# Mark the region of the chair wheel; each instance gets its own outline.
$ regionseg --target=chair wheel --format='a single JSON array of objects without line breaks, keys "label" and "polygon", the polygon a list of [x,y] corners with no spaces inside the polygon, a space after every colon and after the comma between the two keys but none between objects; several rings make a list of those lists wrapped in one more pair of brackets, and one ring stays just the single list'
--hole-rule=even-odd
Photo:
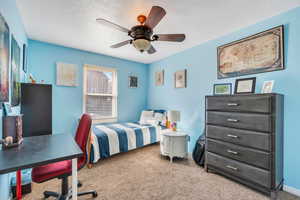
[{"label": "chair wheel", "polygon": [[79,181],[77,186],[79,187],[82,187],[82,183],[80,182]]},{"label": "chair wheel", "polygon": [[92,196],[94,197],[92,198],[96,198],[98,196],[97,192],[93,192]]},{"label": "chair wheel", "polygon": [[44,194],[44,199],[46,199],[50,197],[50,195],[46,194]]}]

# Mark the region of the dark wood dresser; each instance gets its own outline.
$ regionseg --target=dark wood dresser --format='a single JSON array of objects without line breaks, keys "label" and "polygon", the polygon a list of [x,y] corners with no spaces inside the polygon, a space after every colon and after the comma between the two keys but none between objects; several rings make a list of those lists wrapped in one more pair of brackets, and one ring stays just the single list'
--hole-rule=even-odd
[{"label": "dark wood dresser", "polygon": [[277,191],[282,188],[283,182],[283,132],[284,100],[283,95],[277,94],[253,94],[249,95],[206,96],[206,161],[205,166],[208,171],[216,172],[250,187],[266,194],[271,195],[272,199],[276,198]]}]

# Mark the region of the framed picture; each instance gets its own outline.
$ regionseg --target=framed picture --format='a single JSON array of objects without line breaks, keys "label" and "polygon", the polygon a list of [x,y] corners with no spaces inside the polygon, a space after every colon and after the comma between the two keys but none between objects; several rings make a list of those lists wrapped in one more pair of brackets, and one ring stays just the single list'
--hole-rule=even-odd
[{"label": "framed picture", "polygon": [[27,48],[26,44],[23,44],[23,70],[26,74],[27,72]]},{"label": "framed picture", "polygon": [[56,62],[56,85],[62,86],[66,86],[73,87],[77,86],[77,69],[76,65],[72,64],[62,63],[58,62],[57,64]]},{"label": "framed picture", "polygon": [[238,79],[236,80],[235,85],[235,94],[247,94],[254,93],[255,91],[256,81],[256,77],[252,77],[254,78]]},{"label": "framed picture", "polygon": [[20,48],[16,40],[12,36],[11,43],[11,60],[12,72],[11,77],[12,89],[11,106],[15,106],[19,105],[20,101],[20,94],[21,96],[20,89],[20,85],[21,87],[20,80],[20,64],[21,62],[20,58],[21,54]]},{"label": "framed picture", "polygon": [[272,81],[264,81],[261,93],[272,93],[273,88],[274,84],[274,80],[270,80]]},{"label": "framed picture", "polygon": [[185,69],[186,70],[182,70],[175,72],[175,88],[186,88],[187,76],[187,70]]},{"label": "framed picture", "polygon": [[9,101],[9,69],[10,49],[10,39],[9,41],[10,35],[9,28],[5,20],[0,13],[0,102],[5,102]]},{"label": "framed picture", "polygon": [[137,88],[138,86],[138,77],[136,76],[129,76],[129,87],[132,88]]},{"label": "framed picture", "polygon": [[155,84],[156,86],[160,86],[164,85],[164,70],[156,72],[155,73]]},{"label": "framed picture", "polygon": [[213,94],[216,95],[230,95],[232,92],[232,84],[230,83],[224,83],[222,84],[214,84],[214,90]]},{"label": "framed picture", "polygon": [[260,73],[267,72],[284,69],[284,26],[282,25],[260,33],[251,36],[228,44],[218,47],[217,51],[218,53],[218,79],[240,76],[244,75]]}]

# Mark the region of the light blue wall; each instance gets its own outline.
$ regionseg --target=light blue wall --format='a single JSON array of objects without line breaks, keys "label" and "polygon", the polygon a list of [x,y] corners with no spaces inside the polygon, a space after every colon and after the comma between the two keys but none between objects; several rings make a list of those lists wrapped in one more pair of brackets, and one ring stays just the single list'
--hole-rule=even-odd
[{"label": "light blue wall", "polygon": [[[257,24],[209,42],[200,45],[150,65],[148,70],[146,65],[111,57],[77,50],[35,41],[29,41],[29,70],[37,79],[53,84],[53,128],[55,133],[74,133],[76,122],[82,111],[82,85],[75,88],[59,87],[55,86],[55,62],[59,61],[77,64],[79,71],[79,81],[82,82],[82,64],[92,64],[117,68],[119,83],[118,87],[119,97],[118,113],[120,121],[137,120],[141,110],[145,108],[173,109],[180,110],[182,114],[182,120],[178,125],[190,134],[192,139],[190,150],[193,148],[196,138],[202,133],[204,124],[204,96],[212,93],[213,83],[234,82],[234,79],[217,80],[216,61],[216,50],[217,46],[239,39],[264,30],[283,24],[285,25],[285,40],[286,70],[282,71],[253,75],[257,77],[257,92],[261,91],[261,86],[264,80],[275,80],[275,86],[274,91],[285,95],[285,185],[300,189],[300,159],[298,154],[300,143],[300,135],[297,130],[298,114],[300,103],[297,89],[300,85],[300,36],[300,7],[281,15],[276,16]],[[20,45],[28,41],[17,9],[15,0],[0,0],[0,11],[8,23],[11,31]],[[174,89],[174,83],[173,76],[174,72],[184,68],[188,69],[188,80],[186,89]],[[0,200],[8,199],[8,175],[0,176]],[[165,69],[165,85],[161,87],[154,87],[154,72],[161,69]],[[128,89],[128,75],[138,75],[140,85],[138,89]],[[2,124],[0,124],[0,137],[2,137]],[[13,110],[18,113],[18,107]]]},{"label": "light blue wall", "polygon": [[[82,115],[82,102],[83,98],[82,94],[83,90],[82,85],[83,64],[88,64],[116,68],[118,76],[118,115],[119,121],[137,121],[141,111],[146,108],[148,81],[148,66],[144,64],[133,62],[112,57],[59,46],[33,40],[29,40],[29,54],[28,58],[29,64],[29,71],[39,82],[43,80],[48,84],[53,84],[53,129],[54,133],[74,133],[77,121],[77,119]],[[79,78],[79,87],[68,87],[56,86],[56,62],[63,62],[77,65]],[[128,75],[134,75],[138,76],[139,85],[137,89],[128,87]]]},{"label": "light blue wall", "polygon": [[[12,33],[21,48],[21,53],[22,51],[22,47],[24,43],[27,44],[27,37],[18,11],[15,0],[0,0],[0,12],[5,19],[10,29],[11,35]],[[0,200],[4,200],[8,199],[9,193],[9,175],[0,175]],[[0,120],[0,138],[2,138],[2,120]],[[19,111],[19,107],[15,107],[14,109],[13,107],[13,112],[18,113]],[[21,79],[24,79],[24,74],[21,69]],[[2,110],[0,110],[0,117],[2,117]],[[21,60],[22,62],[22,58],[21,56]]]},{"label": "light blue wall", "polygon": [[[234,83],[235,78],[229,79],[217,80],[217,47],[222,45],[265,30],[284,24],[285,30],[285,47],[286,69],[282,71],[251,75],[247,77],[257,76],[257,87],[256,92],[260,93],[263,81],[268,80],[275,80],[275,85],[274,92],[285,94],[285,130],[284,145],[285,143],[284,160],[285,167],[284,171],[285,183],[286,185],[300,189],[300,165],[299,148],[300,144],[299,121],[300,99],[299,91],[300,79],[300,8],[296,8],[286,13],[274,17],[241,30],[211,41],[205,43],[172,56],[150,65],[149,78],[148,106],[152,108],[167,109],[173,109],[181,111],[182,119],[179,125],[182,129],[187,131],[190,135],[192,139],[189,150],[192,150],[196,139],[203,131],[205,116],[204,110],[205,96],[213,93],[213,84],[218,83],[229,82]],[[187,89],[174,89],[174,72],[181,69],[187,69]],[[165,85],[161,87],[156,87],[154,83],[154,76],[155,72],[162,69],[165,69]]]}]

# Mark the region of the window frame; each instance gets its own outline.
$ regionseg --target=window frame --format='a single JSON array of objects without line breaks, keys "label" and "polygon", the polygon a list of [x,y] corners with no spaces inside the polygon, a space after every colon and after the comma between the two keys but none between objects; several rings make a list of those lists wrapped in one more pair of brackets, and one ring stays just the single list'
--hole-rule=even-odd
[{"label": "window frame", "polygon": [[[118,117],[117,106],[118,108],[118,87],[117,70],[114,68],[112,68],[100,66],[86,64],[84,65],[83,74],[83,113],[87,112],[86,111],[86,108],[87,96],[111,96],[112,98],[112,116],[108,117],[100,116],[92,116],[93,123],[113,122],[116,122]],[[87,91],[87,72],[90,71],[108,72],[112,72],[112,94],[96,93],[92,93],[88,94]]]}]

